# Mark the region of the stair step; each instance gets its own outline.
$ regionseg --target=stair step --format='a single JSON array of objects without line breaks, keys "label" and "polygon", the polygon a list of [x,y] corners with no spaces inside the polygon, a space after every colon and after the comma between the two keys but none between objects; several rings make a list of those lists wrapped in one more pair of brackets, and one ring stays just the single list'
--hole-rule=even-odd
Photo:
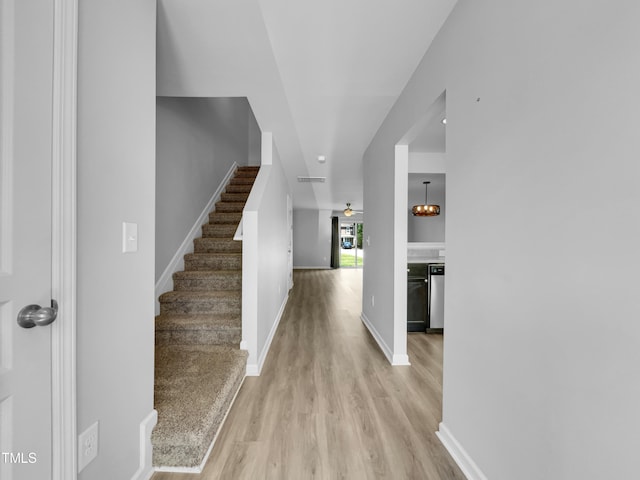
[{"label": "stair step", "polygon": [[154,406],[158,413],[158,421],[152,433],[151,441],[153,446],[153,465],[157,467],[198,467],[204,458],[244,379],[246,367],[247,352],[234,347],[210,345],[170,345],[155,347],[155,375]]},{"label": "stair step", "polygon": [[236,171],[234,175],[234,178],[253,178],[255,179],[258,173],[258,169],[240,169],[243,167],[239,167]]},{"label": "stair step", "polygon": [[242,270],[242,253],[192,253],[184,256],[186,270]]},{"label": "stair step", "polygon": [[242,289],[242,270],[230,271],[223,271],[201,270],[199,271],[184,271],[173,273],[174,286],[174,290],[179,291],[209,291],[216,290],[225,291]]},{"label": "stair step", "polygon": [[233,238],[238,226],[237,224],[219,224],[221,223],[213,224],[209,223],[202,226],[202,236],[209,238]]},{"label": "stair step", "polygon": [[156,345],[205,345],[221,345],[225,344],[238,346],[241,340],[241,315],[219,315],[212,314],[210,315],[160,315],[155,318]]},{"label": "stair step", "polygon": [[214,211],[209,214],[209,223],[213,223],[218,224],[222,223],[238,225],[242,218],[242,212],[224,212]]},{"label": "stair step", "polygon": [[248,193],[250,192],[252,188],[252,184],[238,184],[236,185],[232,184],[227,185],[225,192],[230,193]]},{"label": "stair step", "polygon": [[242,242],[233,240],[232,238],[203,238],[201,237],[194,240],[194,253],[238,253],[242,252]]},{"label": "stair step", "polygon": [[230,185],[251,185],[255,182],[255,178],[253,177],[236,176],[230,180]]},{"label": "stair step", "polygon": [[215,204],[215,211],[221,213],[242,213],[246,202],[228,202],[222,201]]},{"label": "stair step", "polygon": [[159,298],[161,315],[174,314],[239,314],[241,307],[241,291],[235,291],[193,292],[187,291],[172,291],[162,294]]},{"label": "stair step", "polygon": [[249,192],[233,193],[228,193],[226,192],[221,194],[221,201],[224,202],[239,202],[246,203],[247,200],[249,196]]},{"label": "stair step", "polygon": [[255,172],[259,171],[260,167],[259,165],[257,166],[248,166],[244,165],[246,166],[241,166],[237,167],[237,171],[255,171]]}]

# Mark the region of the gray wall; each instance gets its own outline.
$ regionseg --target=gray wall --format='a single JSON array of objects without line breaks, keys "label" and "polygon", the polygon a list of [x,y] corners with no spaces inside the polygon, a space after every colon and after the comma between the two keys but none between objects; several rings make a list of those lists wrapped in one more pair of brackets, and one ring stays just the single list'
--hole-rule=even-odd
[{"label": "gray wall", "polygon": [[305,267],[326,268],[330,267],[331,251],[331,210],[324,210],[296,209],[293,212],[293,259],[294,267],[301,268]]},{"label": "gray wall", "polygon": [[[78,100],[78,238],[77,279],[78,283],[77,326],[77,416],[79,434],[94,422],[99,421],[99,456],[80,473],[79,478],[95,480],[130,479],[138,469],[140,453],[140,423],[153,410],[154,340],[155,131],[155,42],[156,0],[85,0],[79,3]],[[123,254],[121,250],[121,226],[124,221],[137,223],[139,231],[138,253]]]},{"label": "gray wall", "polygon": [[[640,177],[640,116],[640,63],[634,61],[640,41],[640,3],[629,1],[609,2],[570,0],[562,2],[460,1],[365,153],[364,218],[371,241],[364,273],[363,310],[389,345],[393,344],[393,261],[394,237],[392,231],[394,194],[393,171],[394,145],[446,88],[447,108],[447,263],[445,319],[443,422],[486,476],[493,480],[636,478],[637,474],[637,447],[640,443],[639,372],[640,304],[637,300],[637,267],[640,263],[640,189],[636,186]],[[368,300],[375,293],[375,309]]]},{"label": "gray wall", "polygon": [[260,140],[259,130],[246,98],[213,98],[157,97],[157,134],[156,138],[157,158],[156,185],[156,282],[162,274],[234,162],[240,165],[259,164]]}]

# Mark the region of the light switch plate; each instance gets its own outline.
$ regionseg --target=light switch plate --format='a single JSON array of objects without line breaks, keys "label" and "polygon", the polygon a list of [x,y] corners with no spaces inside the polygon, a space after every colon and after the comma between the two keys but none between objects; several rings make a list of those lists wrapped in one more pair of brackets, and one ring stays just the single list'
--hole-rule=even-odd
[{"label": "light switch plate", "polygon": [[138,225],[134,223],[123,222],[122,227],[122,249],[123,253],[130,253],[137,252],[138,248]]}]

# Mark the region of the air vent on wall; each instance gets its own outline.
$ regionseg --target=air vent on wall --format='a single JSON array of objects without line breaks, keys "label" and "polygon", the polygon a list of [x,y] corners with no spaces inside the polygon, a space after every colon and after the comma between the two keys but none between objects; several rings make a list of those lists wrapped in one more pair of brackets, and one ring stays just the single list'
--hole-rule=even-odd
[{"label": "air vent on wall", "polygon": [[324,183],[326,179],[326,177],[314,177],[302,176],[298,176],[297,178],[298,182],[305,183]]}]

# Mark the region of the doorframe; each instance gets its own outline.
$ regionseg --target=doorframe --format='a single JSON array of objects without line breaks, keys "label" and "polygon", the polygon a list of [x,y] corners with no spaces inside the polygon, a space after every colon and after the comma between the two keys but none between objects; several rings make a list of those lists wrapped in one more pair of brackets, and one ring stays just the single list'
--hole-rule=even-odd
[{"label": "doorframe", "polygon": [[[362,259],[364,257],[357,257],[357,225],[359,224],[364,225],[364,218],[356,219],[344,215],[339,217],[339,232],[338,236],[339,246],[340,251],[342,250],[342,236],[340,235],[340,231],[343,224],[354,224],[354,230],[355,256],[355,265],[352,267],[345,267],[340,264],[338,268],[357,269],[363,269],[365,265],[361,262],[359,266],[357,262],[358,258]],[[363,246],[362,251],[364,250],[364,244]],[[342,254],[340,253],[340,259]]]},{"label": "doorframe", "polygon": [[52,298],[57,299],[59,306],[58,320],[52,324],[52,406],[52,480],[77,479],[77,442],[76,375],[76,307],[77,281],[76,277],[77,237],[77,156],[76,147],[77,125],[77,62],[78,40],[78,0],[54,0],[52,107],[52,191],[51,195],[52,245]]}]

